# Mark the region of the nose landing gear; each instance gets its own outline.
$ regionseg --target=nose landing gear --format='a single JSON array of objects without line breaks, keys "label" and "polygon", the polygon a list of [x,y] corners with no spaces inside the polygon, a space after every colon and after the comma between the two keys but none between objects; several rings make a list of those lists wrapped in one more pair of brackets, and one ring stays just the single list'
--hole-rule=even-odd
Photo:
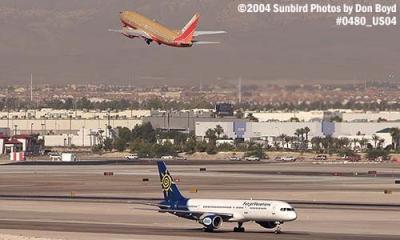
[{"label": "nose landing gear", "polygon": [[236,232],[245,232],[245,228],[243,226],[242,228],[243,222],[238,222],[238,227],[236,227],[233,229],[235,233]]}]

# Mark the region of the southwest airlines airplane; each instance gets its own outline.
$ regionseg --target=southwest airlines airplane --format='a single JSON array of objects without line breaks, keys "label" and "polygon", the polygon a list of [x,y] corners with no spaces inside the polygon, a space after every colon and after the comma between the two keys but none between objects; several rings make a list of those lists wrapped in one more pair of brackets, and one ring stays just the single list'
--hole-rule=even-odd
[{"label": "southwest airlines airplane", "polygon": [[120,12],[120,20],[122,24],[122,29],[116,30],[110,29],[109,31],[121,33],[123,35],[129,38],[143,38],[148,45],[153,41],[161,45],[162,44],[175,47],[190,47],[194,45],[207,44],[217,44],[220,42],[209,42],[196,40],[195,37],[202,35],[208,35],[225,33],[225,31],[196,31],[200,18],[199,14],[195,14],[186,26],[181,30],[174,30],[166,27],[153,20],[151,20],[135,12],[129,11]]},{"label": "southwest airlines airplane", "polygon": [[164,201],[158,204],[148,204],[160,207],[159,212],[170,213],[180,217],[197,221],[204,226],[203,230],[210,232],[221,227],[223,222],[237,222],[238,226],[234,228],[234,232],[244,232],[245,230],[242,226],[244,222],[254,221],[258,224],[265,228],[270,229],[276,228],[275,233],[280,233],[280,225],[286,222],[296,220],[297,216],[295,210],[287,203],[282,201],[264,200],[242,200],[220,199],[190,199],[183,197],[163,161],[157,161],[162,188],[164,195]]}]

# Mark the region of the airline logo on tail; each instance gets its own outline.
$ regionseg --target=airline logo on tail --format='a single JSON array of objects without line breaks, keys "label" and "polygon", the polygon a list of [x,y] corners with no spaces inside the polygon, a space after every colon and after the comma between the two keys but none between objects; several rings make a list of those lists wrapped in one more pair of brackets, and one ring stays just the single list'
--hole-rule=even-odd
[{"label": "airline logo on tail", "polygon": [[168,194],[168,192],[172,191],[172,187],[171,189],[172,184],[174,184],[173,180],[171,176],[168,171],[163,172],[165,173],[161,173],[161,183],[162,189],[167,196]]},{"label": "airline logo on tail", "polygon": [[159,175],[162,189],[164,195],[164,199],[167,201],[172,201],[172,202],[184,200],[185,199],[180,192],[168,170],[164,162],[160,161],[157,161],[159,171]]},{"label": "airline logo on tail", "polygon": [[192,42],[193,37],[194,33],[198,26],[200,16],[198,15],[200,14],[195,14],[193,17],[186,26],[182,29],[181,33],[175,40],[175,42],[179,43],[183,43],[188,44]]}]

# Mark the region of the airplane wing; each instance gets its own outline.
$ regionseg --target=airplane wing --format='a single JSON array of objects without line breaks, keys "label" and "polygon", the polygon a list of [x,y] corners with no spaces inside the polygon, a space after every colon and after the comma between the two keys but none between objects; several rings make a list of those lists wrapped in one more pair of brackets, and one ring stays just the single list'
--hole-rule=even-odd
[{"label": "airplane wing", "polygon": [[136,37],[142,37],[147,39],[151,39],[151,36],[150,36],[145,32],[141,30],[126,28],[122,28],[124,29],[110,29],[107,31],[114,32],[115,32],[123,34],[127,36]]},{"label": "airplane wing", "polygon": [[205,212],[193,211],[183,210],[165,209],[159,209],[158,212],[165,213],[173,213],[173,214],[177,213],[184,214],[189,216],[193,216],[197,218],[199,218],[203,215],[208,214],[212,214],[220,216],[226,221],[233,217],[233,214],[231,213],[223,213]]},{"label": "airplane wing", "polygon": [[150,206],[161,207],[166,208],[170,207],[169,205],[165,205],[158,203],[150,202],[134,201],[128,201],[129,204],[144,205]]},{"label": "airplane wing", "polygon": [[208,35],[223,34],[227,32],[225,31],[195,31],[193,35],[193,37],[204,35]]},{"label": "airplane wing", "polygon": [[[177,214],[175,213],[191,216],[195,216],[193,217],[200,218],[202,215],[207,214],[213,214],[221,216],[224,220],[224,221],[228,220],[233,217],[233,214],[231,213],[222,213],[204,212],[194,211],[184,210],[164,209],[160,209],[142,208],[131,208],[133,209],[147,211],[157,211],[163,213],[168,213]],[[141,204],[150,206],[154,206],[163,207],[168,205],[157,204],[151,203],[140,203],[136,202],[135,204]]]}]

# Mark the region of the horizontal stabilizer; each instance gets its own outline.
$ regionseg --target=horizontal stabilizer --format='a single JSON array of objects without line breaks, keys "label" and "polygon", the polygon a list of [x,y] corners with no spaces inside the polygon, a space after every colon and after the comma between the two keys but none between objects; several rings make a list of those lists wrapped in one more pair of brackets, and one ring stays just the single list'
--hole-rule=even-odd
[{"label": "horizontal stabilizer", "polygon": [[227,32],[225,31],[195,31],[193,35],[194,37],[204,35],[208,35],[223,34]]}]

